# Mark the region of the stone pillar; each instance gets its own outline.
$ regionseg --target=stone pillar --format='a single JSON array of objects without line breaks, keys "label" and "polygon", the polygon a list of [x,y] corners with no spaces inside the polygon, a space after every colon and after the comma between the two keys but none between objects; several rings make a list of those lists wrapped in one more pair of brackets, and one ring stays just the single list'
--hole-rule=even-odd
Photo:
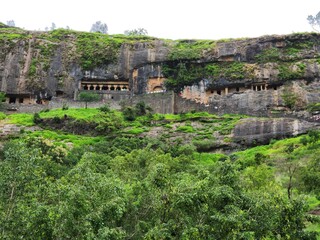
[{"label": "stone pillar", "polygon": [[228,95],[228,87],[226,87],[225,90],[225,95]]},{"label": "stone pillar", "polygon": [[258,91],[258,86],[256,85],[255,87],[255,91]]}]

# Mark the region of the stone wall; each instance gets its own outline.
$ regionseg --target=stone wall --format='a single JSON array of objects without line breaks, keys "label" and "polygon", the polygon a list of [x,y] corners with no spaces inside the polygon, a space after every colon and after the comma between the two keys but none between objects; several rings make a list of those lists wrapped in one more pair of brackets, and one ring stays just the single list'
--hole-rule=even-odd
[{"label": "stone wall", "polygon": [[201,104],[203,103],[198,103],[195,101],[189,99],[183,98],[180,95],[176,94],[174,96],[174,106],[173,113],[177,114],[181,113],[185,113],[191,111],[205,111],[210,112],[211,107],[210,109],[209,105]]},{"label": "stone wall", "polygon": [[139,102],[143,101],[144,102],[153,109],[153,112],[158,113],[166,114],[170,114],[174,112],[174,94],[171,92],[163,92],[161,93],[152,93],[148,94],[136,95],[129,99],[124,101],[123,102],[124,105],[132,105],[132,106]]},{"label": "stone wall", "polygon": [[[8,113],[18,112],[33,113],[40,112],[41,110],[50,109],[62,108],[66,106],[70,108],[85,108],[85,102],[70,100],[71,99],[57,98],[52,98],[54,99],[47,104],[4,104],[3,109]],[[97,102],[89,102],[88,104],[88,108],[98,108],[106,104],[107,104],[113,109],[121,109],[120,102],[112,99],[108,100],[105,100]]]}]

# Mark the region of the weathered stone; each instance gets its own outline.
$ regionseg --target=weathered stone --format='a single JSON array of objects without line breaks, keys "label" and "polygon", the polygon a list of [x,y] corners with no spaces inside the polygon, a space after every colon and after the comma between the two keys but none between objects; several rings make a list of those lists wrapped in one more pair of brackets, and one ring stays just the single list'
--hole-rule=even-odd
[{"label": "weathered stone", "polygon": [[[226,62],[243,62],[249,74],[239,79],[235,77],[222,77],[215,79],[205,76],[201,79],[197,79],[197,84],[185,88],[182,97],[203,104],[208,111],[220,114],[229,112],[250,114],[260,116],[268,116],[270,109],[283,106],[282,91],[281,86],[287,81],[301,82],[293,90],[299,95],[299,102],[305,105],[320,101],[319,81],[320,77],[320,39],[319,34],[293,34],[281,36],[266,36],[258,38],[224,41],[219,41],[211,48],[203,50],[200,59],[182,60],[196,65]],[[81,90],[81,81],[86,77],[92,80],[107,81],[125,81],[129,84],[130,96],[143,94],[163,86],[164,75],[162,69],[163,65],[169,62],[173,65],[180,62],[167,58],[174,45],[159,39],[149,39],[132,43],[127,42],[122,44],[116,52],[116,61],[103,63],[88,71],[82,69],[76,42],[76,35],[64,36],[61,41],[52,41],[41,37],[41,33],[33,32],[27,32],[31,37],[14,40],[10,42],[3,41],[0,45],[0,78],[1,90],[9,94],[28,94],[38,96],[44,96],[49,99],[61,92],[69,99],[76,98],[77,92]],[[284,66],[300,74],[279,77],[280,69],[279,61],[286,64],[294,60],[293,66]],[[271,62],[259,62],[257,58],[267,50],[273,50],[277,54]],[[41,53],[38,46],[46,46],[47,43],[51,46],[50,53],[45,60],[39,57]],[[295,45],[299,51],[291,55],[282,50]],[[184,107],[177,107],[172,111],[176,112],[185,111]],[[192,102],[185,101],[184,106],[193,106]],[[203,109],[203,105],[199,105],[199,109]],[[302,46],[307,46],[304,50]]]},{"label": "weathered stone", "polygon": [[233,131],[233,141],[240,144],[247,145],[264,144],[268,144],[271,139],[280,139],[294,136],[305,133],[309,130],[320,126],[320,123],[313,123],[302,120],[287,118],[261,119],[257,118],[247,118],[241,120],[235,127]]}]

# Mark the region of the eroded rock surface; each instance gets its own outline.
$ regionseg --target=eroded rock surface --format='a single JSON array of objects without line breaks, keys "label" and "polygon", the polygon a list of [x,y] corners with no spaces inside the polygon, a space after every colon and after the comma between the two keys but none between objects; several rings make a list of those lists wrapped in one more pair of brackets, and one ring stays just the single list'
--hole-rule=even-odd
[{"label": "eroded rock surface", "polygon": [[280,139],[288,137],[296,136],[300,134],[306,133],[309,129],[319,128],[320,123],[310,122],[303,120],[288,118],[277,118],[269,119],[251,118],[247,118],[239,121],[235,127],[233,131],[233,140],[237,143],[245,145],[268,144],[271,139]]}]

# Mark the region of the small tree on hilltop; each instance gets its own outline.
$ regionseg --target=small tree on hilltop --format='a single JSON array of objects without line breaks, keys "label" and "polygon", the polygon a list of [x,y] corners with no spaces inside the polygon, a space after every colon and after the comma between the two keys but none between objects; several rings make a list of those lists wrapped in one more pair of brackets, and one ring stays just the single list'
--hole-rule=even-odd
[{"label": "small tree on hilltop", "polygon": [[52,22],[50,29],[52,31],[56,29],[56,24]]},{"label": "small tree on hilltop", "polygon": [[108,32],[108,27],[106,23],[102,23],[101,21],[97,21],[97,22],[93,24],[90,30],[90,32],[99,32],[105,34],[109,33]]},{"label": "small tree on hilltop", "polygon": [[84,101],[85,103],[85,107],[87,110],[87,106],[88,102],[92,102],[99,101],[101,99],[100,95],[96,93],[86,92],[81,92],[79,95],[79,99],[80,101]]},{"label": "small tree on hilltop", "polygon": [[136,36],[134,35],[143,36],[148,35],[148,31],[146,29],[142,28],[137,28],[139,29],[127,30],[123,33],[128,36]]},{"label": "small tree on hilltop", "polygon": [[320,26],[320,11],[319,11],[316,16],[309,15],[307,18],[308,21],[311,26],[315,31],[319,32]]},{"label": "small tree on hilltop", "polygon": [[14,20],[10,20],[8,21],[7,22],[7,26],[14,27],[15,27],[15,23]]}]

